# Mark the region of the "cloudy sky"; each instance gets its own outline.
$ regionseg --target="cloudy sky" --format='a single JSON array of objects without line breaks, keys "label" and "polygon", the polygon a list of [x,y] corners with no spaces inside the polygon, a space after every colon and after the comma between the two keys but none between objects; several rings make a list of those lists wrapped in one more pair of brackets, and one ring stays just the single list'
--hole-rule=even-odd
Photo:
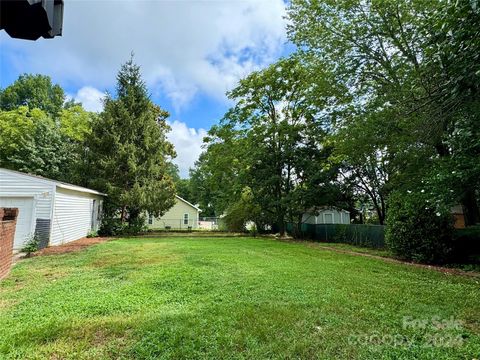
[{"label": "cloudy sky", "polygon": [[34,42],[9,38],[4,31],[0,31],[0,87],[6,87],[22,73],[39,73],[51,76],[54,82],[59,83],[69,95],[82,102],[86,110],[101,111],[100,99],[105,91],[114,92],[115,76],[121,64],[134,52],[136,61],[141,67],[153,101],[169,111],[172,130],[169,136],[176,147],[178,155],[177,161],[183,177],[188,174],[188,169],[198,157],[202,140],[210,126],[220,119],[230,105],[224,93],[233,87],[238,80],[253,70],[263,67],[289,52],[291,46],[286,42],[285,23],[285,5],[283,0],[169,0],[132,1],[120,0],[111,1],[65,0],[63,36],[47,40],[42,38]]}]

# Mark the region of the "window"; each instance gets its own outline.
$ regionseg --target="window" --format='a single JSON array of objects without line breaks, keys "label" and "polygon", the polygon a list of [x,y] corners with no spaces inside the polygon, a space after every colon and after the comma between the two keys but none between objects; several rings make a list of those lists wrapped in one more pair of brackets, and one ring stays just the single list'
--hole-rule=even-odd
[{"label": "window", "polygon": [[148,221],[149,226],[150,225],[153,224],[153,215],[151,214],[149,214]]},{"label": "window", "polygon": [[188,225],[189,223],[189,214],[187,213],[185,213],[183,219],[183,223],[184,225]]}]

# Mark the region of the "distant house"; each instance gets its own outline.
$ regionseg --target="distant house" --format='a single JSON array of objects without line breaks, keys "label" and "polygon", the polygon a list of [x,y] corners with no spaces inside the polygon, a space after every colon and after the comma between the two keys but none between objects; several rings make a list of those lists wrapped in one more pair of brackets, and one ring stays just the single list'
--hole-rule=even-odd
[{"label": "distant house", "polygon": [[85,237],[89,232],[98,230],[100,224],[104,194],[94,190],[16,171],[0,168],[0,207],[13,207],[19,209],[14,240],[14,250],[20,250],[28,240],[35,236],[39,240],[41,248],[51,245],[59,245]]},{"label": "distant house", "polygon": [[319,208],[312,209],[304,214],[302,218],[302,223],[311,224],[350,224],[350,212],[345,210],[333,207],[317,207]]},{"label": "distant house", "polygon": [[453,215],[454,221],[454,227],[458,229],[459,228],[465,228],[465,217],[463,207],[462,205],[457,205],[451,208],[451,214]]},{"label": "distant house", "polygon": [[184,199],[176,195],[176,201],[174,206],[165,213],[162,217],[156,218],[150,214],[147,215],[147,227],[150,229],[198,229],[199,225],[199,217],[201,210],[196,206]]}]

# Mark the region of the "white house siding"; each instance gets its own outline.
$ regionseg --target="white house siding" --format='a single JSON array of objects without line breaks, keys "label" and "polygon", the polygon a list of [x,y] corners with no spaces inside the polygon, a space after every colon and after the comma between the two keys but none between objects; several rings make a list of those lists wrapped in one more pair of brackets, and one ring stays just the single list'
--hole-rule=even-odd
[{"label": "white house siding", "polygon": [[[65,189],[57,186],[54,202],[53,221],[50,245],[58,245],[79,239],[88,235],[90,231],[95,230],[98,225],[96,215],[102,198],[98,195]],[[95,214],[92,215],[94,199],[96,205]]]},{"label": "white house siding", "polygon": [[[0,207],[20,207],[19,217],[17,221],[18,230],[16,232],[14,249],[19,250],[28,239],[35,234],[40,238],[42,247],[48,245],[48,236],[50,232],[50,222],[54,189],[54,185],[49,181],[33,177],[4,169],[0,169]],[[27,200],[31,200],[33,204],[31,214],[22,214],[22,209],[30,209],[30,206],[25,206]]]}]

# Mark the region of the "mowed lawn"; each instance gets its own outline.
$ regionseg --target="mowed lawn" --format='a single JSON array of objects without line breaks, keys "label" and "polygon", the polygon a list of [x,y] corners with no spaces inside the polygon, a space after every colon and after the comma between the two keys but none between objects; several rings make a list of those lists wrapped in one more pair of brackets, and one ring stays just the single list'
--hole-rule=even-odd
[{"label": "mowed lawn", "polygon": [[393,359],[471,359],[480,357],[480,279],[453,275],[320,249],[304,244],[254,238],[175,238],[119,239],[96,245],[76,253],[31,258],[16,265],[8,278],[0,282],[0,358],[77,359],[127,358],[144,359],[163,358],[186,359],[261,359],[270,358],[307,359],[311,358],[330,359],[380,358]]}]

